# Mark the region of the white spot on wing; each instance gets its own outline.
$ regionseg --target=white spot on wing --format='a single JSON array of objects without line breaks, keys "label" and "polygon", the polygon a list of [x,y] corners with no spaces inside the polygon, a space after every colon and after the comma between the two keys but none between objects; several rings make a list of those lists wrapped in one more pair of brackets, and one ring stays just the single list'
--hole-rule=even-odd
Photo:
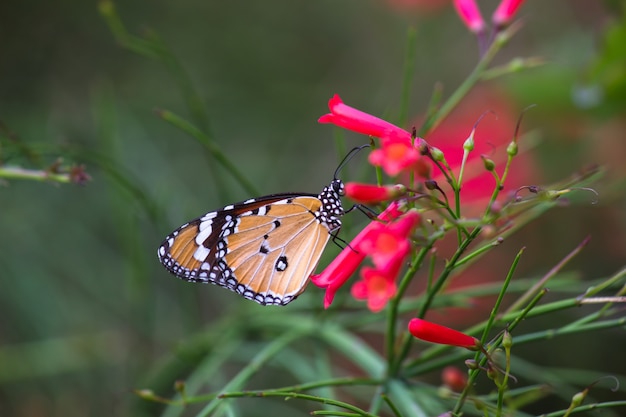
[{"label": "white spot on wing", "polygon": [[195,259],[201,262],[204,262],[208,256],[210,252],[210,250],[204,246],[200,245],[196,250],[193,255]]},{"label": "white spot on wing", "polygon": [[212,232],[212,228],[207,228],[205,229],[200,231],[200,232],[196,237],[195,241],[197,245],[202,246],[204,241],[210,236]]},{"label": "white spot on wing", "polygon": [[202,221],[199,226],[199,230],[202,231],[203,231],[208,228],[212,231],[211,226],[213,222],[212,220],[207,220],[209,221]]},{"label": "white spot on wing", "polygon": [[211,220],[217,216],[217,212],[212,212],[208,213],[200,219],[203,221]]}]

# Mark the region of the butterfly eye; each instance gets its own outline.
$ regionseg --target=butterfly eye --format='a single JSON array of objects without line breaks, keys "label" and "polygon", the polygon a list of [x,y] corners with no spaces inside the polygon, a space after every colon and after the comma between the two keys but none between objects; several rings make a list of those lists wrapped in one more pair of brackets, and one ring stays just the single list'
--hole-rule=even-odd
[{"label": "butterfly eye", "polygon": [[332,188],[338,195],[343,196],[345,195],[345,188],[344,184],[341,180],[335,179],[331,184]]}]

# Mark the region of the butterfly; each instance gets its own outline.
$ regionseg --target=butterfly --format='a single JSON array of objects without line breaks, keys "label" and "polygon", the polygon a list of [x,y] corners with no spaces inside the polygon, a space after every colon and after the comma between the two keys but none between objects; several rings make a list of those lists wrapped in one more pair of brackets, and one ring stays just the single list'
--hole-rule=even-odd
[{"label": "butterfly", "polygon": [[158,249],[158,258],[168,271],[186,281],[215,284],[229,289],[262,305],[285,305],[294,300],[306,287],[309,276],[313,273],[330,238],[335,238],[341,227],[341,217],[345,214],[340,197],[344,195],[344,183],[336,178],[317,195],[313,194],[287,193],[269,195],[226,206],[219,210],[210,212],[183,225],[168,235]]}]

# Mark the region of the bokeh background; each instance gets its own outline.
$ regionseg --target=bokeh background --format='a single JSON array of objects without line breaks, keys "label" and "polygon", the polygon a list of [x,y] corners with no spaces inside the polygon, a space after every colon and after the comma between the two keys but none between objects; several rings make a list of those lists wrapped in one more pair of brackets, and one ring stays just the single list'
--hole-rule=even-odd
[{"label": "bokeh background", "polygon": [[[10,180],[0,182],[0,416],[158,415],[160,407],[137,398],[131,390],[149,387],[169,396],[174,380],[183,378],[193,359],[168,373],[180,342],[199,335],[216,318],[250,312],[261,314],[263,308],[213,286],[192,286],[170,276],[156,261],[156,248],[167,233],[189,219],[226,204],[252,197],[193,138],[160,117],[157,108],[172,111],[204,130],[262,194],[291,191],[317,192],[329,181],[344,149],[363,143],[364,138],[350,133],[341,135],[316,119],[327,111],[327,100],[337,92],[348,104],[395,122],[399,118],[409,28],[416,32],[407,127],[420,121],[438,82],[445,98],[467,76],[478,60],[476,42],[460,22],[449,1],[382,0],[308,1],[127,1],[115,3],[118,16],[132,35],[159,41],[172,54],[166,62],[127,49],[116,40],[94,1],[26,1],[0,3],[0,163],[44,170],[60,157],[67,163],[83,163],[92,179],[85,186]],[[600,194],[598,205],[583,192],[571,206],[553,211],[508,241],[483,271],[476,270],[466,279],[483,279],[491,273],[501,278],[517,249],[527,246],[519,274],[543,274],[587,235],[593,241],[568,268],[588,280],[610,275],[623,266],[626,253],[624,182],[626,150],[626,20],[622,2],[556,1],[527,3],[520,12],[524,27],[495,61],[502,65],[517,57],[539,57],[545,65],[482,83],[437,134],[427,138],[435,147],[460,146],[481,113],[494,111],[479,128],[485,143],[509,140],[523,107],[538,105],[524,116],[523,126],[536,141],[517,167],[514,187],[526,184],[550,184],[594,163],[605,166],[606,174],[594,187]],[[541,352],[540,360],[557,366],[585,351],[591,370],[624,373],[624,329],[584,340],[570,338]],[[312,286],[298,303],[309,308],[320,308],[323,292]],[[197,95],[200,104],[194,112],[186,101],[185,88]],[[498,2],[480,1],[485,18]],[[354,176],[365,163],[356,161],[345,174]],[[327,262],[336,251],[332,248],[322,262]]]}]

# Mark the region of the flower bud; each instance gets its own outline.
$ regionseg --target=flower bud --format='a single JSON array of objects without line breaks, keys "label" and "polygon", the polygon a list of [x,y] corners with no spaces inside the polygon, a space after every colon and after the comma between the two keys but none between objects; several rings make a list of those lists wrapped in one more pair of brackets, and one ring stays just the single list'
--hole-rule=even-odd
[{"label": "flower bud", "polygon": [[484,166],[487,171],[492,172],[495,168],[495,163],[490,159],[484,156],[481,156]]},{"label": "flower bud", "polygon": [[512,157],[517,155],[518,151],[518,146],[516,142],[514,141],[513,141],[508,145],[506,150],[508,155]]},{"label": "flower bud", "polygon": [[472,350],[478,350],[480,347],[480,340],[453,329],[417,318],[415,318],[410,320],[408,327],[410,333],[415,337],[428,342],[448,345],[462,347]]},{"label": "flower bud", "polygon": [[430,150],[431,155],[434,160],[440,162],[444,161],[445,160],[445,156],[443,152],[439,149],[435,147],[431,147]]},{"label": "flower bud", "polygon": [[355,201],[363,204],[376,203],[394,199],[404,195],[407,191],[406,186],[401,184],[380,186],[371,184],[366,184],[350,182],[345,184],[345,190],[346,196]]}]

